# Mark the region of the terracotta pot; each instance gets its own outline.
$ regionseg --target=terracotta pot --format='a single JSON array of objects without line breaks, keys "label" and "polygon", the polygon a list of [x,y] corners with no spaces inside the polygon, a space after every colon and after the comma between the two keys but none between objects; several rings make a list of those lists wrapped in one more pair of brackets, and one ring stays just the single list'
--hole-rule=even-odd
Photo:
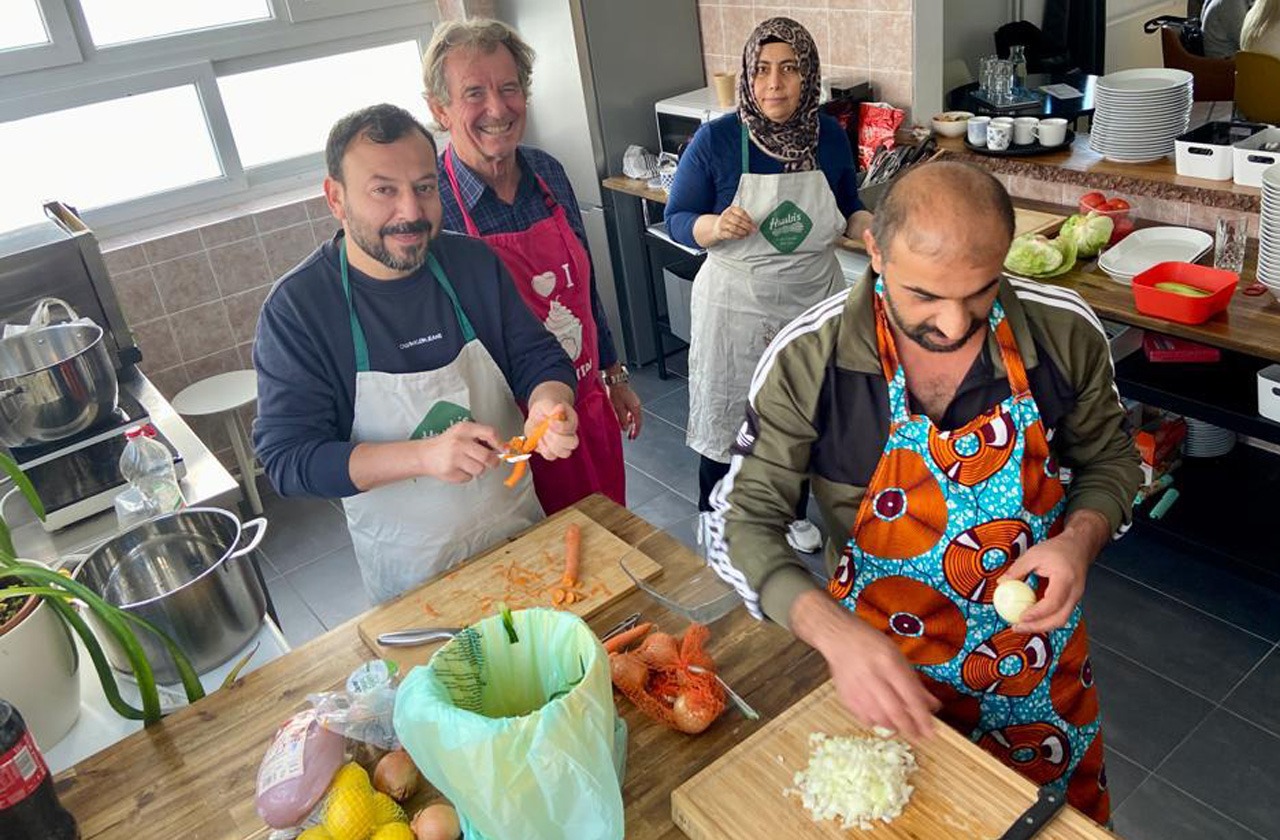
[{"label": "terracotta pot", "polygon": [[0,696],[19,709],[40,749],[45,752],[60,741],[77,721],[80,711],[80,687],[78,652],[69,629],[52,608],[39,598],[30,598],[19,613],[0,628]]}]

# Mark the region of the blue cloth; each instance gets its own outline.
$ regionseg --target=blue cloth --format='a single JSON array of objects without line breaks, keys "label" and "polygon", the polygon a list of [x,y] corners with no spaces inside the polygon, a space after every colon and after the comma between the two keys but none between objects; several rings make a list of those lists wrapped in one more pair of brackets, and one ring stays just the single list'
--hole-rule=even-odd
[{"label": "blue cloth", "polygon": [[[556,200],[565,210],[568,224],[590,256],[579,206],[564,167],[551,155],[534,147],[522,146],[516,150],[521,176],[514,201],[509,205],[501,201],[493,190],[455,154],[453,158],[459,188],[468,211],[481,235],[521,231],[551,215],[534,175],[541,176]],[[597,330],[601,370],[612,367],[618,360],[605,312],[598,295],[594,266],[592,262],[590,284],[591,302]],[[440,193],[444,210],[443,225],[446,230],[467,234],[465,222],[455,194],[445,172],[443,152],[439,157]]]},{"label": "blue cloth", "polygon": [[[731,113],[718,118],[700,127],[681,158],[665,209],[665,217],[669,235],[678,242],[697,247],[693,234],[694,223],[700,215],[723,212],[730,204],[737,190],[741,168],[741,123],[737,113]],[[817,160],[831,187],[841,213],[846,219],[862,207],[857,194],[855,161],[845,132],[833,117],[820,113]],[[749,143],[749,170],[755,174],[782,174],[782,163],[766,154],[754,144]]]},{"label": "blue cloth", "polygon": [[[275,283],[261,310],[253,354],[258,377],[258,412],[253,431],[255,450],[276,490],[286,496],[345,497],[358,492],[349,475],[348,461],[355,444],[349,441],[354,417],[356,369],[348,306],[342,289],[337,235]],[[576,388],[575,371],[557,341],[528,310],[502,264],[490,248],[476,239],[444,232],[430,244],[479,338],[502,372],[516,398],[524,401],[541,382],[559,381]],[[465,344],[449,297],[425,265],[411,276],[391,281],[374,280],[349,266],[353,304],[367,340],[371,370],[392,373],[432,371],[453,362]]]}]

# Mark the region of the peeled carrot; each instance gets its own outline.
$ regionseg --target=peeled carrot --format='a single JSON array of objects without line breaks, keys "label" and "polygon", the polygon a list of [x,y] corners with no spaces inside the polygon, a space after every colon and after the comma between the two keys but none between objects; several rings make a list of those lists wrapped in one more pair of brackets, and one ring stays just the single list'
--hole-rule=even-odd
[{"label": "peeled carrot", "polygon": [[525,453],[532,453],[536,448],[538,443],[548,430],[551,420],[565,420],[564,412],[558,412],[553,415],[549,415],[539,423],[525,441],[522,452]]},{"label": "peeled carrot", "polygon": [[581,536],[581,530],[579,524],[573,523],[567,527],[565,534],[565,566],[562,581],[563,586],[572,588],[577,585],[580,562]]},{"label": "peeled carrot", "polygon": [[610,653],[618,652],[647,635],[653,628],[654,624],[650,622],[641,623],[630,629],[617,634],[603,643],[606,651]]},{"label": "peeled carrot", "polygon": [[519,461],[514,463],[511,473],[503,483],[509,488],[514,488],[519,482],[527,468],[527,461]]}]

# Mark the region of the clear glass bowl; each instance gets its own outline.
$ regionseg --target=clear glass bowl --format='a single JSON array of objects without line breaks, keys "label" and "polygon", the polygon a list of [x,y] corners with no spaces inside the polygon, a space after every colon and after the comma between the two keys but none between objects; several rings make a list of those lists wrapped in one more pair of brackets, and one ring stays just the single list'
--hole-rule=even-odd
[{"label": "clear glass bowl", "polygon": [[[721,579],[706,562],[704,547],[697,543],[698,516],[683,519],[664,530],[659,530],[642,540],[618,560],[621,568],[641,590],[663,607],[693,622],[708,624],[722,617],[741,604],[741,599],[733,588]],[[635,561],[642,554],[663,568],[661,574],[648,580],[642,580],[634,569]]]}]

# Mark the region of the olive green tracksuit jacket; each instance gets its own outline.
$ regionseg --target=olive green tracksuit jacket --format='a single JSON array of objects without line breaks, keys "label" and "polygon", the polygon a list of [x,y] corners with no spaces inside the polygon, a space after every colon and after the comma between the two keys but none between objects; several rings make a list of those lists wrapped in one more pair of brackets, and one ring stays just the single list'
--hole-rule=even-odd
[{"label": "olive green tracksuit jacket", "polygon": [[[829,573],[851,533],[861,501],[887,440],[890,417],[887,389],[877,350],[873,304],[875,277],[869,272],[849,291],[818,304],[783,329],[762,356],[750,388],[745,421],[736,439],[729,473],[715,491],[708,560],[736,588],[753,615],[787,625],[791,604],[800,593],[820,586],[787,545],[785,535],[805,479],[809,479],[829,536],[824,552]],[[1140,462],[1119,399],[1108,342],[1098,317],[1074,290],[1004,277],[997,293],[1014,333],[1052,447],[1067,479],[1067,513],[1086,508],[1102,512],[1118,535],[1128,528],[1134,496],[1141,480]],[[1008,397],[1010,390],[994,335],[990,336],[938,426],[956,429]]]}]

